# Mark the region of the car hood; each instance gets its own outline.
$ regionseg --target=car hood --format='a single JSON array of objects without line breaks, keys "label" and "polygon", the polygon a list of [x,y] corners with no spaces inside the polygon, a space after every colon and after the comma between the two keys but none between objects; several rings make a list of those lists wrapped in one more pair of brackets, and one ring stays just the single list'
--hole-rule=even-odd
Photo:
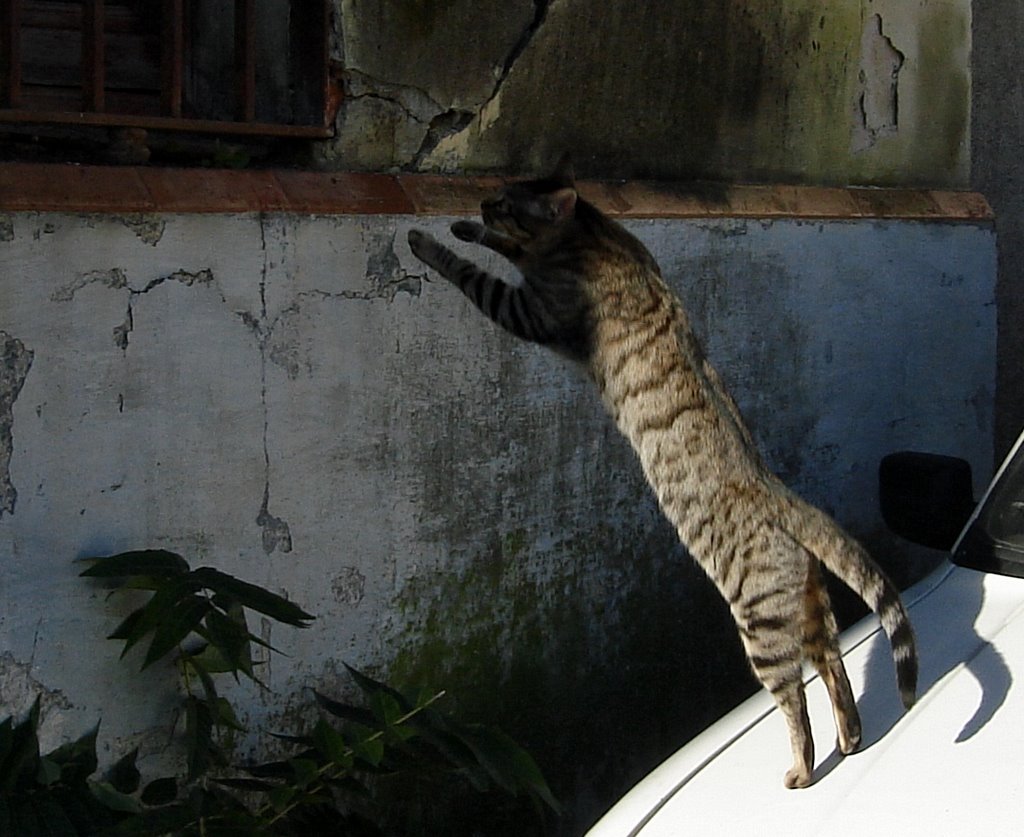
[{"label": "car hood", "polygon": [[1012,675],[1024,670],[1024,579],[987,574],[945,563],[904,595],[918,639],[921,668],[917,704],[905,714],[898,695],[889,643],[872,615],[845,632],[841,639],[845,662],[863,722],[863,744],[858,752],[842,759],[834,748],[835,729],[825,688],[816,676],[808,676],[808,705],[818,753],[812,787],[787,791],[781,781],[791,755],[785,724],[771,697],[763,690],[686,745],[631,790],[591,830],[588,837],[674,837],[694,833],[785,835],[863,835],[879,828],[903,835],[1017,832],[1024,805],[1024,689]]}]

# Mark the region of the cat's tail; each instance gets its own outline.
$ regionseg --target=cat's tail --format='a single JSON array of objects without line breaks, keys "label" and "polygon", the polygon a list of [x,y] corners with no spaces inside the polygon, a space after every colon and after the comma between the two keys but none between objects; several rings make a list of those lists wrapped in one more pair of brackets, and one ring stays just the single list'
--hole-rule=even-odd
[{"label": "cat's tail", "polygon": [[915,703],[918,677],[918,658],[914,633],[906,610],[895,586],[862,546],[829,518],[820,512],[822,520],[798,535],[798,539],[830,571],[849,587],[879,616],[882,626],[890,641],[896,669],[897,682],[903,704],[908,709]]}]

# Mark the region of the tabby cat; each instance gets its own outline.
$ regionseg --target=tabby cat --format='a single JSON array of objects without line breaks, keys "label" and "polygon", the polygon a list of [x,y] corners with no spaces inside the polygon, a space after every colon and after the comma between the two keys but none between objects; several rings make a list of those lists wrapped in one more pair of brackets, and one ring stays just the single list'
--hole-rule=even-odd
[{"label": "tabby cat", "polygon": [[810,785],[814,755],[801,672],[803,658],[810,658],[828,689],[838,732],[837,747],[847,755],[861,743],[860,719],[836,641],[837,628],[818,563],[824,564],[876,611],[891,642],[901,699],[908,709],[916,699],[917,657],[912,629],[896,589],[862,547],[823,512],[801,500],[774,477],[760,457],[736,405],[704,355],[679,299],[666,287],[654,258],[630,233],[577,195],[571,165],[565,158],[549,178],[510,185],[482,204],[483,224],[459,220],[450,229],[459,240],[478,243],[508,258],[522,274],[522,285],[512,285],[485,272],[418,229],[408,233],[414,255],[456,285],[484,314],[517,337],[548,346],[585,366],[621,432],[629,439],[663,510],[682,541],[728,602],[754,673],[774,697],[788,724],[794,762],[783,780],[788,788]]}]

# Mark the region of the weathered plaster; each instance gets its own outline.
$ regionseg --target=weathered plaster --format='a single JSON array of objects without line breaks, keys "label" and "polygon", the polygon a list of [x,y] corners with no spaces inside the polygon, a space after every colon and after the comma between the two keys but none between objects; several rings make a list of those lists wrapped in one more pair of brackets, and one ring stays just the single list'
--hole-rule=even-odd
[{"label": "weathered plaster", "polygon": [[0,329],[0,519],[5,513],[14,514],[18,493],[10,477],[10,462],[13,452],[13,406],[23,386],[32,364],[33,354],[20,340]]},{"label": "weathered plaster", "polygon": [[903,54],[893,46],[892,42],[883,32],[881,15],[870,15],[865,24],[860,53],[860,68],[858,72],[859,90],[853,127],[852,149],[856,152],[870,148],[880,137],[894,134],[898,131],[899,114],[898,76],[905,60]]},{"label": "weathered plaster", "polygon": [[972,184],[986,194],[995,210],[999,256],[998,308],[999,318],[996,448],[997,458],[1005,456],[1024,426],[1024,330],[1024,74],[1014,71],[1021,64],[1021,46],[1024,42],[1024,5],[1014,0],[976,0],[972,5],[975,48],[972,54],[972,143],[973,155]]},{"label": "weathered plaster", "polygon": [[[547,352],[515,342],[484,321],[454,289],[426,273],[404,244],[414,223],[450,240],[447,218],[262,215],[160,215],[161,237],[150,243],[117,217],[26,213],[13,215],[13,239],[0,247],[0,328],[34,353],[12,411],[11,481],[19,490],[16,513],[0,516],[0,639],[10,676],[66,696],[71,706],[51,714],[59,734],[77,734],[102,718],[101,736],[112,757],[141,742],[147,771],[166,753],[170,669],[134,672],[105,637],[127,606],[77,578],[76,556],[160,545],[288,595],[318,616],[313,629],[297,633],[254,621],[254,629],[287,653],[260,670],[268,692],[230,688],[259,730],[243,748],[268,746],[267,731],[293,731],[312,685],[340,695],[349,687],[341,662],[363,666],[401,685],[447,688],[468,715],[495,722],[531,748],[570,807],[565,833],[579,833],[629,782],[751,688],[726,609],[675,543],[624,444],[581,375]],[[982,481],[991,455],[994,239],[988,226],[887,221],[837,223],[704,219],[627,222],[660,260],[771,462],[792,486],[833,511],[904,581],[928,563],[884,533],[876,506],[875,468],[882,454],[903,447],[968,456]],[[507,272],[497,258],[475,252],[490,269]],[[122,341],[111,336],[131,311]]]},{"label": "weathered plaster", "polygon": [[344,68],[347,97],[338,121],[338,138],[320,151],[323,164],[357,168],[520,173],[545,170],[567,149],[574,153],[579,170],[604,177],[650,177],[833,183],[965,185],[968,173],[970,92],[970,3],[966,0],[933,0],[927,3],[874,0],[825,5],[811,0],[740,0],[637,3],[626,0],[539,0],[484,7],[464,0],[433,1],[373,0],[341,3],[338,61]]}]

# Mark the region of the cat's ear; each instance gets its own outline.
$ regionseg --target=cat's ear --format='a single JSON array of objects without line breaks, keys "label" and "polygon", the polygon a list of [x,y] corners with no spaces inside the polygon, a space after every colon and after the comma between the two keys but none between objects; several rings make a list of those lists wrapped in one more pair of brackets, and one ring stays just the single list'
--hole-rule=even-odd
[{"label": "cat's ear", "polygon": [[566,152],[561,157],[551,177],[552,180],[566,187],[574,187],[575,183],[575,178],[573,165],[570,154]]},{"label": "cat's ear", "polygon": [[561,221],[569,218],[573,216],[577,199],[577,193],[574,187],[566,187],[557,190],[549,195],[550,206],[555,219]]}]

